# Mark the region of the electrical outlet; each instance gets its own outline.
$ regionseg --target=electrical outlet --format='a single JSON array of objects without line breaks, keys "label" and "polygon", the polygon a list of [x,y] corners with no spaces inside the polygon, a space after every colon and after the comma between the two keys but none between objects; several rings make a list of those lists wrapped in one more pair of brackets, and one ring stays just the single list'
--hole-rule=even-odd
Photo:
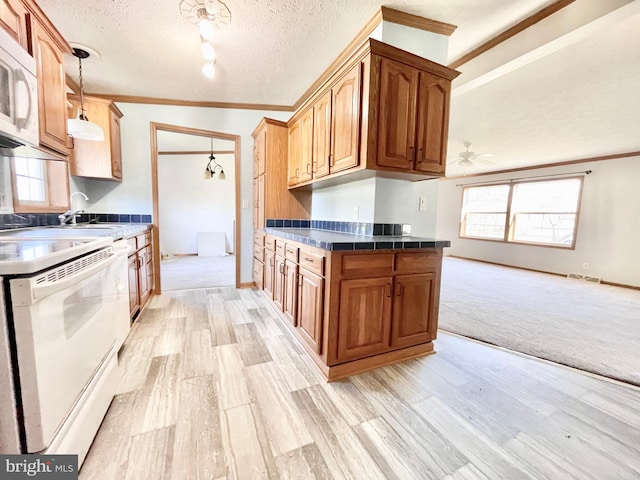
[{"label": "electrical outlet", "polygon": [[359,218],[359,207],[357,206],[356,205],[353,209],[353,220],[358,220]]},{"label": "electrical outlet", "polygon": [[427,209],[427,201],[426,197],[421,196],[420,198],[419,196],[419,211],[426,211]]},{"label": "electrical outlet", "polygon": [[584,270],[588,270],[590,268],[590,264],[588,262],[584,262],[586,263],[583,263],[582,268]]}]

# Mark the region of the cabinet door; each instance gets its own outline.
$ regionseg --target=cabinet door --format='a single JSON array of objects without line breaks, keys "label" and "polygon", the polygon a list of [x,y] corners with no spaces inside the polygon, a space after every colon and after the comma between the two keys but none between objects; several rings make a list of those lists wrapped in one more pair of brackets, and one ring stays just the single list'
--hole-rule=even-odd
[{"label": "cabinet door", "polygon": [[427,274],[404,275],[395,276],[391,345],[395,347],[403,347],[427,342],[435,339],[437,324],[437,278],[436,273],[425,273]]},{"label": "cabinet door", "polygon": [[257,205],[258,229],[264,228],[265,224],[265,185],[266,175],[263,174],[258,177],[258,201]]},{"label": "cabinet door", "polygon": [[130,314],[132,318],[139,308],[139,295],[138,272],[138,261],[137,256],[138,255],[134,254],[128,257],[128,266],[129,288],[129,294]]},{"label": "cabinet door", "polygon": [[28,39],[26,25],[26,17],[27,11],[20,0],[0,0],[0,27],[5,29],[25,50],[28,50]]},{"label": "cabinet door", "polygon": [[296,326],[297,314],[297,294],[298,272],[298,265],[291,261],[285,259],[284,270],[284,292],[283,311],[285,315],[290,321],[292,325]]},{"label": "cabinet door", "polygon": [[285,261],[284,257],[276,254],[275,257],[275,267],[273,285],[273,299],[274,303],[280,311],[284,310],[285,282],[285,276],[284,272],[285,266]]},{"label": "cabinet door", "polygon": [[263,290],[264,267],[262,262],[255,258],[253,260],[253,279],[256,285],[256,289]]},{"label": "cabinet door", "polygon": [[110,111],[110,139],[111,155],[112,177],[121,180],[122,178],[122,159],[121,136],[120,119],[114,112]]},{"label": "cabinet door", "polygon": [[274,284],[275,262],[275,252],[265,249],[264,276],[264,281],[263,285],[264,291],[268,293],[271,299],[273,299],[274,291]]},{"label": "cabinet door", "polygon": [[314,113],[313,130],[313,178],[319,178],[324,177],[330,173],[330,160],[331,134],[331,92],[328,92],[317,101],[313,108]]},{"label": "cabinet door", "polygon": [[359,63],[332,88],[332,116],[331,139],[332,144],[331,151],[331,171],[336,172],[357,166],[359,161],[358,151],[360,110],[361,74],[361,66]]},{"label": "cabinet door", "polygon": [[312,179],[313,140],[313,110],[311,107],[300,119],[299,121],[301,125],[300,130],[300,158],[298,183],[306,182]]},{"label": "cabinet door", "polygon": [[37,21],[32,21],[32,39],[38,82],[39,125],[40,143],[64,154],[68,154],[67,141],[67,131],[66,122],[67,118],[66,103],[66,82],[63,61],[63,52]]},{"label": "cabinet door", "polygon": [[142,308],[145,304],[148,299],[150,294],[149,271],[149,265],[148,263],[149,253],[147,249],[143,249],[138,252],[139,274],[139,285],[140,307]]},{"label": "cabinet door", "polygon": [[322,333],[324,310],[324,278],[300,268],[298,278],[298,314],[297,325],[302,335],[302,338],[313,348],[316,353],[321,354],[322,350]]},{"label": "cabinet door", "polygon": [[450,87],[450,82],[440,79],[435,76],[421,71],[420,76],[417,109],[417,149],[416,170],[444,174],[445,170],[448,127]]},{"label": "cabinet door", "polygon": [[288,128],[288,186],[293,186],[299,183],[300,168],[301,160],[300,162],[301,150],[301,123],[299,119]]},{"label": "cabinet door", "polygon": [[377,161],[378,165],[408,170],[413,169],[415,154],[415,131],[419,74],[417,70],[409,66],[386,58],[381,58],[380,94],[378,128],[378,150]]},{"label": "cabinet door", "polygon": [[267,133],[266,128],[263,128],[256,136],[254,140],[254,171],[253,169],[254,178],[264,173],[266,166],[266,139]]},{"label": "cabinet door", "polygon": [[258,214],[258,204],[259,200],[258,189],[258,179],[254,177],[253,182],[253,226],[254,230],[259,229]]},{"label": "cabinet door", "polygon": [[391,316],[392,277],[345,280],[340,283],[340,304],[338,334],[338,348],[337,357],[339,361],[344,361],[357,359],[380,353],[388,348],[390,338]]}]

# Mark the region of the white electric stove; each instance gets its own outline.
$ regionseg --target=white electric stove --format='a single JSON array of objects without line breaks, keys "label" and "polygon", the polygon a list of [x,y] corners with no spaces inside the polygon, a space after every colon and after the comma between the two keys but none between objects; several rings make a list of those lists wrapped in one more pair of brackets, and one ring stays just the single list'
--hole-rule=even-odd
[{"label": "white electric stove", "polygon": [[0,454],[24,453],[77,454],[81,464],[114,394],[117,380],[117,343],[114,321],[129,318],[127,247],[116,243],[109,237],[89,237],[73,238],[74,232],[67,233],[70,238],[48,238],[43,229],[21,230],[20,234],[0,231],[0,384],[4,386],[0,391]]}]

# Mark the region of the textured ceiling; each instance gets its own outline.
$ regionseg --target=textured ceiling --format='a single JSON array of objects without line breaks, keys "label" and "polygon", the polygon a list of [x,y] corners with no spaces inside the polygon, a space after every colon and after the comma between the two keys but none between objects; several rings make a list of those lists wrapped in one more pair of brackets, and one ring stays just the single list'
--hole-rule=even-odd
[{"label": "textured ceiling", "polygon": [[[68,41],[87,45],[99,51],[102,58],[86,60],[84,72],[86,90],[93,92],[188,100],[293,105],[365,25],[382,4],[396,9],[459,26],[450,39],[450,58],[455,59],[501,31],[548,4],[552,0],[394,0],[387,2],[376,0],[225,0],[232,13],[231,23],[217,30],[214,42],[218,54],[217,75],[213,81],[205,79],[201,73],[203,62],[200,51],[198,29],[179,15],[179,0],[158,1],[90,0],[38,0],[38,3]],[[77,63],[70,58],[66,69],[76,79]]]},{"label": "textured ceiling", "polygon": [[[102,56],[84,61],[85,88],[89,92],[198,101],[293,105],[373,16],[381,5],[459,26],[449,41],[449,61],[454,60],[545,6],[554,0],[395,0],[388,2],[369,0],[225,0],[233,14],[230,24],[218,30],[215,42],[218,55],[217,75],[213,82],[202,77],[198,30],[179,15],[179,0],[152,2],[113,0],[37,0],[39,4],[69,42],[83,43],[99,51]],[[449,132],[449,155],[464,151],[463,140],[472,142],[471,151],[494,154],[492,166],[478,163],[465,169],[455,164],[448,165],[447,176],[453,176],[640,150],[640,94],[640,7],[640,0],[577,0],[553,16],[458,69],[463,73],[454,83]],[[503,51],[519,51],[517,58],[540,45],[547,23],[565,28],[590,10],[603,10],[584,24],[583,35],[560,46],[472,88],[465,84],[479,73],[500,70]],[[599,22],[599,15],[618,10],[615,22]],[[77,80],[77,62],[70,56],[66,70]],[[188,142],[206,143],[206,139],[192,139]]]}]

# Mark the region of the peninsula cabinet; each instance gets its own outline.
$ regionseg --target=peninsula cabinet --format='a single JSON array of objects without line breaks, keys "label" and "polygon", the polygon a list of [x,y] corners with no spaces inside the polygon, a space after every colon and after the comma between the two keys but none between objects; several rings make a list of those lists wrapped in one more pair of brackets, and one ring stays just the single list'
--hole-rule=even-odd
[{"label": "peninsula cabinet", "polygon": [[151,229],[147,231],[127,238],[126,240],[130,248],[128,259],[129,271],[129,284],[130,314],[132,320],[141,310],[151,296],[153,285],[153,250]]},{"label": "peninsula cabinet", "polygon": [[[289,188],[296,188],[344,175],[359,172],[356,179],[381,174],[387,177],[418,180],[443,176],[445,172],[446,144],[448,129],[451,81],[460,73],[447,67],[375,40],[369,38],[300,108],[289,121],[289,172],[304,171],[306,175],[290,175]],[[312,111],[312,146],[301,142],[301,120],[309,116]]]},{"label": "peninsula cabinet", "polygon": [[264,118],[253,132],[254,144],[253,223],[254,231],[264,228],[266,219],[308,219],[310,214],[311,198],[310,192],[292,192],[288,190],[287,160],[288,132],[286,123],[275,120]]},{"label": "peninsula cabinet", "polygon": [[[105,137],[103,141],[92,141],[73,139],[70,159],[71,163],[71,175],[76,176],[110,180],[122,181],[122,159],[120,121],[123,115],[112,100],[85,96],[84,101],[85,115],[93,122],[99,125],[103,130]],[[69,118],[77,117],[81,108],[79,95],[68,95],[68,100],[71,105],[68,112]]]},{"label": "peninsula cabinet", "polygon": [[284,325],[291,330],[329,381],[398,361],[432,353],[437,327],[442,249],[328,251],[268,234],[265,240],[265,267],[264,288],[265,294],[281,317]]},{"label": "peninsula cabinet", "polygon": [[36,62],[36,71],[38,83],[38,107],[40,144],[64,155],[68,155],[66,92],[66,81],[63,57],[65,53],[71,54],[71,49],[67,43],[54,28],[51,24],[42,22],[36,17],[31,17],[31,50]]}]

